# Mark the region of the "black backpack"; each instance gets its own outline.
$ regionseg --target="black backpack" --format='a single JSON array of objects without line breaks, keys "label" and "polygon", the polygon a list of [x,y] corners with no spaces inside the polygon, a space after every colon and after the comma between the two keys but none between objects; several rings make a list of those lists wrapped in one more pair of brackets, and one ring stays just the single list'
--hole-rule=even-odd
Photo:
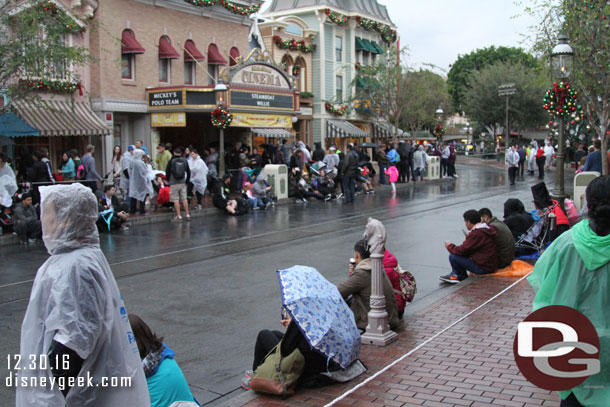
[{"label": "black backpack", "polygon": [[185,179],[186,173],[186,167],[188,164],[184,158],[178,158],[173,160],[172,167],[172,171],[171,176],[177,181],[179,181]]}]

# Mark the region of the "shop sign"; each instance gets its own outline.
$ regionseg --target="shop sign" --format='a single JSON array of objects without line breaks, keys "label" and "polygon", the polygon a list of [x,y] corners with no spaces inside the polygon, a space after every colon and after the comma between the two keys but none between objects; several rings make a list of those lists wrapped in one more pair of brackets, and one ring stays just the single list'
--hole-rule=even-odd
[{"label": "shop sign", "polygon": [[233,86],[237,85],[248,86],[263,86],[279,89],[292,90],[285,76],[278,70],[270,66],[261,64],[253,64],[245,66],[233,74],[230,85]]},{"label": "shop sign", "polygon": [[186,112],[173,112],[171,113],[151,113],[151,127],[186,127]]},{"label": "shop sign", "polygon": [[252,107],[266,109],[277,109],[294,110],[293,105],[294,99],[292,95],[275,94],[262,92],[237,91],[231,90],[231,107]]},{"label": "shop sign", "polygon": [[271,115],[257,114],[239,113],[235,113],[230,127],[253,127],[276,128],[292,128],[292,116],[288,115]]},{"label": "shop sign", "polygon": [[148,102],[149,107],[157,107],[178,106],[182,105],[183,101],[183,94],[182,90],[177,90],[173,91],[149,92],[148,95]]}]

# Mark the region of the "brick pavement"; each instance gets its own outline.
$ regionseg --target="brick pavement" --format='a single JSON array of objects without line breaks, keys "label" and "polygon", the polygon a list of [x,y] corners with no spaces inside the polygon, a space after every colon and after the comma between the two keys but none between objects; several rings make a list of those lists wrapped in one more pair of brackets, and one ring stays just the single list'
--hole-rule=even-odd
[{"label": "brick pavement", "polygon": [[[523,320],[530,312],[534,294],[527,281],[522,281],[502,295],[428,343],[395,365],[336,403],[336,407],[419,406],[559,406],[558,395],[538,388],[529,383],[519,372],[514,361],[512,346],[517,323]],[[392,345],[382,348],[363,346],[360,359],[370,368],[367,373],[354,382],[317,389],[301,389],[292,397],[285,400],[268,396],[261,395],[243,404],[250,407],[307,407],[322,406],[329,403],[427,340],[519,279],[487,276],[483,277],[471,277],[474,281],[447,297],[405,319],[405,326],[399,333],[399,340]]]}]

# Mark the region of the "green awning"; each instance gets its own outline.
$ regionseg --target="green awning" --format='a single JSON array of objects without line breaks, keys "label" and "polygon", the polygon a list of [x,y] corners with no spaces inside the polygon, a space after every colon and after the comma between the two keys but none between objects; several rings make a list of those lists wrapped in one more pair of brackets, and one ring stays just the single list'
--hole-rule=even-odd
[{"label": "green awning", "polygon": [[374,41],[371,42],[374,48],[376,48],[378,54],[381,54],[385,52],[383,48]]},{"label": "green awning", "polygon": [[368,87],[365,79],[360,77],[357,77],[356,80],[356,88],[360,88],[365,89]]},{"label": "green awning", "polygon": [[358,51],[364,51],[362,50],[368,51],[368,50],[364,44],[362,39],[359,37],[355,37],[355,50]]},{"label": "green awning", "polygon": [[363,42],[366,48],[365,50],[376,54],[377,52],[377,51],[372,44],[368,39],[362,39]]},{"label": "green awning", "polygon": [[31,126],[22,120],[17,116],[13,113],[7,113],[0,116],[0,136],[9,137],[40,136],[40,131]]}]

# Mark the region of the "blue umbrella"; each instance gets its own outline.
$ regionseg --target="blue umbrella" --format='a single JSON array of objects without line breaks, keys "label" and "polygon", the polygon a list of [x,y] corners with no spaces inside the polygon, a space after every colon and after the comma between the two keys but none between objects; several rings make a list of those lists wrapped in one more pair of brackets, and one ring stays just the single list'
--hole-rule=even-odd
[{"label": "blue umbrella", "polygon": [[294,266],[287,269],[277,271],[282,295],[282,304],[300,329],[311,347],[338,364],[341,368],[346,369],[358,357],[360,349],[360,334],[356,326],[353,314],[342,298],[336,287],[322,276],[315,268],[303,266]]}]

